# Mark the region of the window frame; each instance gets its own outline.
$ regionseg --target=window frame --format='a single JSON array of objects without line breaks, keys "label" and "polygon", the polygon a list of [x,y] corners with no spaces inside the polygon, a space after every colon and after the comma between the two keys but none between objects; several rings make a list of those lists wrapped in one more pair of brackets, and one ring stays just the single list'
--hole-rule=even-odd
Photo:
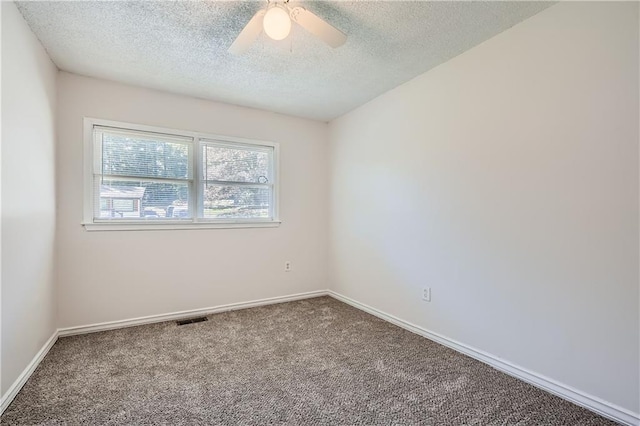
[{"label": "window frame", "polygon": [[[279,144],[275,142],[181,130],[86,117],[83,119],[84,141],[83,169],[84,167],[83,184],[84,188],[83,201],[84,210],[82,224],[87,231],[120,230],[169,230],[192,229],[276,227],[280,225],[279,212]],[[161,135],[191,138],[192,166],[193,177],[188,181],[190,194],[188,204],[194,216],[189,219],[155,219],[151,220],[137,219],[131,220],[121,219],[115,220],[94,218],[94,193],[95,189],[94,178],[94,130],[96,126],[120,129],[127,131],[136,131],[154,133]],[[251,218],[215,219],[198,217],[201,208],[204,204],[202,186],[205,181],[202,168],[202,147],[212,143],[232,146],[259,147],[273,149],[272,164],[272,182],[271,218]]]}]

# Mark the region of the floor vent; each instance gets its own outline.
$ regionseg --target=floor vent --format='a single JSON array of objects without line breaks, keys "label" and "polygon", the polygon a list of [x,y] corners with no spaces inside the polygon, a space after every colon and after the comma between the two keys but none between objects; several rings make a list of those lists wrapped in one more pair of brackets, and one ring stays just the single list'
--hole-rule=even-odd
[{"label": "floor vent", "polygon": [[176,322],[178,326],[194,323],[203,322],[208,320],[208,318],[206,317],[196,317],[198,318],[193,318],[184,320],[176,321]]}]

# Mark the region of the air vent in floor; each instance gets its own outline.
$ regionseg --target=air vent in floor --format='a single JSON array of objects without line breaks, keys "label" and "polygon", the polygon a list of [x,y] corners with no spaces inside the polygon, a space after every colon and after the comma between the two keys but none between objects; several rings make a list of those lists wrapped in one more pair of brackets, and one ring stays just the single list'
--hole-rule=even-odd
[{"label": "air vent in floor", "polygon": [[209,319],[206,317],[196,317],[198,318],[194,318],[176,321],[176,322],[178,326],[194,323],[203,322],[203,321],[207,321]]}]

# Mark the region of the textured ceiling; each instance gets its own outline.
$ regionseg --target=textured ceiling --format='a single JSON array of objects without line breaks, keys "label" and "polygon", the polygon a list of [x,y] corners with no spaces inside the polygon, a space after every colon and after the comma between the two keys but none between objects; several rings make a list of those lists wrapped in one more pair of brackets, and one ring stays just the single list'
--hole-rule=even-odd
[{"label": "textured ceiling", "polygon": [[349,35],[346,44],[334,50],[295,25],[290,36],[282,42],[272,41],[262,34],[248,52],[241,56],[230,55],[226,50],[254,13],[266,5],[266,1],[209,1],[171,2],[167,1],[19,2],[18,7],[59,68],[65,71],[208,99],[327,121],[353,109],[382,93],[436,66],[546,8],[553,3],[519,1],[503,2],[346,1],[291,1],[290,5],[302,5]]}]

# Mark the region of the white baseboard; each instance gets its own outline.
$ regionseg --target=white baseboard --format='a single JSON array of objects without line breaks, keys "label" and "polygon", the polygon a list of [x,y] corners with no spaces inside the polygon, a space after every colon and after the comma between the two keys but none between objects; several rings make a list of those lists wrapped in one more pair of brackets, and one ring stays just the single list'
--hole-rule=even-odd
[{"label": "white baseboard", "polygon": [[212,307],[189,310],[163,314],[153,315],[123,320],[113,321],[81,326],[70,327],[58,329],[59,337],[90,333],[160,322],[176,320],[198,316],[204,316],[222,312],[236,310],[281,303],[305,299],[329,295],[326,290],[320,290],[290,295],[268,298],[245,302],[234,303]]},{"label": "white baseboard", "polygon": [[0,415],[5,411],[17,395],[24,385],[58,339],[58,331],[56,330],[23,371],[13,384],[9,388],[6,393],[2,396],[0,406]]},{"label": "white baseboard", "polygon": [[2,397],[0,407],[0,415],[4,412],[57,340],[59,337],[96,332],[198,316],[305,299],[328,295],[336,299],[414,333],[422,336],[480,361],[519,379],[617,422],[632,426],[640,425],[640,415],[539,374],[518,366],[485,352],[418,326],[330,290],[315,291],[211,307],[102,323],[58,329],[48,340],[21,374]]},{"label": "white baseboard", "polygon": [[564,384],[506,361],[486,352],[469,346],[396,317],[342,295],[329,289],[329,296],[407,330],[455,350],[489,365],[494,368],[539,388],[592,411],[602,416],[623,424],[633,426],[640,425],[640,415]]},{"label": "white baseboard", "polygon": [[19,392],[59,337],[90,333],[140,325],[174,320],[197,316],[208,315],[216,313],[287,302],[323,296],[329,295],[326,290],[320,290],[284,296],[261,299],[252,301],[235,303],[205,308],[141,317],[130,319],[73,327],[57,329],[17,379],[2,397],[0,407],[0,415],[4,412]]}]

